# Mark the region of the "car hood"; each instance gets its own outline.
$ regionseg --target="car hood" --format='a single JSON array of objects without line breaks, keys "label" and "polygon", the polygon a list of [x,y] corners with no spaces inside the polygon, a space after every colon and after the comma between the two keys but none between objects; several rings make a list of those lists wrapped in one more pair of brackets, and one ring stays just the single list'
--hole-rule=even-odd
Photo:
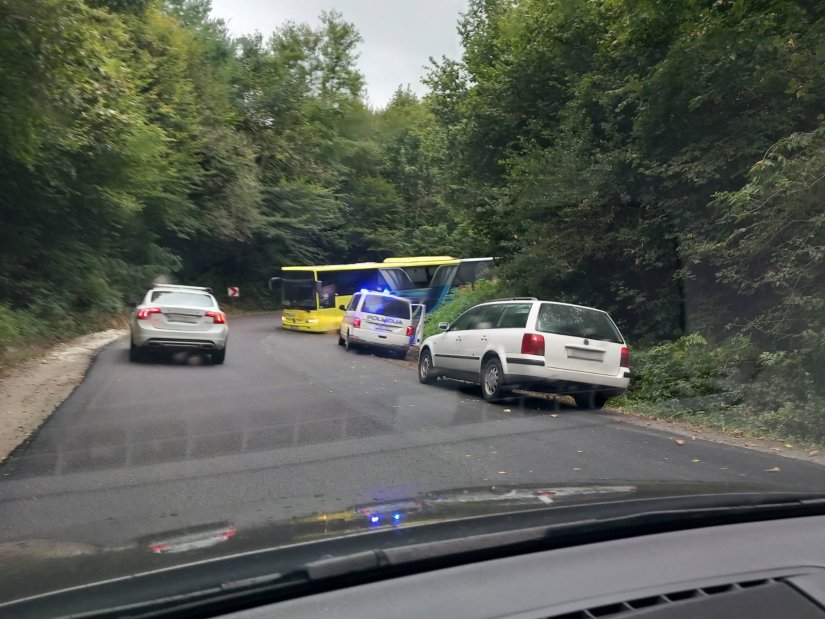
[{"label": "car hood", "polygon": [[376,548],[452,538],[523,526],[513,519],[514,515],[532,513],[539,519],[546,513],[595,504],[607,504],[660,498],[754,492],[778,492],[778,488],[751,485],[689,482],[682,483],[595,482],[575,484],[494,485],[449,489],[385,501],[353,505],[333,512],[317,512],[259,526],[239,526],[231,518],[162,531],[120,544],[110,545],[55,539],[32,539],[0,544],[0,579],[9,598],[0,597],[0,602],[119,577],[166,569],[228,557],[279,550],[283,560],[282,569],[294,568],[291,564],[349,552],[360,552]]}]

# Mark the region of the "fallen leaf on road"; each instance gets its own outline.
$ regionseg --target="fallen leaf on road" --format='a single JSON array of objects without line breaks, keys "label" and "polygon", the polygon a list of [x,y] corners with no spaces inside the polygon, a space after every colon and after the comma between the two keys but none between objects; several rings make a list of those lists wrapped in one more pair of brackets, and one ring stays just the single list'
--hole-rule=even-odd
[{"label": "fallen leaf on road", "polygon": [[781,451],[781,449],[777,447],[771,447],[768,449],[775,451]]},{"label": "fallen leaf on road", "polygon": [[558,415],[556,414],[551,414],[551,417],[554,418],[558,417]]},{"label": "fallen leaf on road", "polygon": [[685,441],[681,439],[676,439],[675,442],[678,445],[684,445]]},{"label": "fallen leaf on road", "polygon": [[819,455],[819,451],[817,450],[813,450],[808,453],[809,456],[814,456]]},{"label": "fallen leaf on road", "polygon": [[792,449],[793,447],[793,445],[789,443],[787,443],[783,446],[788,449]]},{"label": "fallen leaf on road", "polygon": [[693,458],[692,461],[693,463],[697,463],[700,462],[700,459],[696,458]]},{"label": "fallen leaf on road", "polygon": [[776,466],[772,468],[766,470],[766,472],[779,472],[781,471],[780,467]]},{"label": "fallen leaf on road", "polygon": [[577,453],[583,453],[583,450],[577,450]]},{"label": "fallen leaf on road", "polygon": [[503,412],[508,413],[512,412],[512,410],[508,408],[509,409],[503,409]]},{"label": "fallen leaf on road", "polygon": [[581,468],[577,467],[573,467],[575,468],[572,470],[577,471],[581,471]]},{"label": "fallen leaf on road", "polygon": [[497,473],[500,475],[505,475],[506,473],[506,471],[498,471]]},{"label": "fallen leaf on road", "polygon": [[691,439],[693,440],[697,440],[697,436],[692,436]]}]

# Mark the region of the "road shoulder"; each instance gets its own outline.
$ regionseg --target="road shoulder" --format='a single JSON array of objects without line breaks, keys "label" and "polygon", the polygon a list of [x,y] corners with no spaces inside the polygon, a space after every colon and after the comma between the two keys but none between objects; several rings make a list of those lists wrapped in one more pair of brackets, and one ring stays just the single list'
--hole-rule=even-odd
[{"label": "road shoulder", "polygon": [[[694,440],[702,440],[749,449],[815,463],[825,465],[825,452],[813,445],[809,446],[789,443],[764,437],[751,436],[739,431],[725,432],[689,423],[658,419],[625,409],[608,408],[598,414],[609,414],[620,422],[641,426],[673,435],[673,439],[678,446]],[[417,368],[417,347],[413,347],[406,360],[385,360],[393,365],[413,370]],[[530,392],[529,397],[546,398],[555,398],[555,396]]]},{"label": "road shoulder", "polygon": [[83,380],[94,357],[101,348],[126,335],[127,331],[122,329],[111,329],[75,338],[68,342],[55,346],[39,357],[27,361],[5,372],[0,379],[0,463],[4,460],[19,446],[25,443],[50,415],[71,393]]}]

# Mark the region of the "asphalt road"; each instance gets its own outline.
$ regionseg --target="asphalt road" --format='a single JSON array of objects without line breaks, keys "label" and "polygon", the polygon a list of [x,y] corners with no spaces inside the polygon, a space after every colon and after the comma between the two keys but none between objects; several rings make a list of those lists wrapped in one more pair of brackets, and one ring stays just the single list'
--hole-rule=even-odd
[{"label": "asphalt road", "polygon": [[125,338],[102,350],[84,381],[46,423],[31,442],[0,468],[0,541],[46,538],[117,544],[147,533],[230,519],[240,527],[323,511],[333,512],[355,504],[399,499],[430,491],[491,484],[680,481],[750,482],[772,484],[781,489],[825,490],[825,476],[820,465],[698,440],[678,446],[671,435],[624,422],[617,414],[579,410],[528,399],[493,405],[482,401],[478,388],[445,380],[434,386],[419,385],[414,371],[401,362],[338,348],[335,337],[280,331],[276,315],[233,319],[226,365],[215,367],[196,358],[129,363]]}]

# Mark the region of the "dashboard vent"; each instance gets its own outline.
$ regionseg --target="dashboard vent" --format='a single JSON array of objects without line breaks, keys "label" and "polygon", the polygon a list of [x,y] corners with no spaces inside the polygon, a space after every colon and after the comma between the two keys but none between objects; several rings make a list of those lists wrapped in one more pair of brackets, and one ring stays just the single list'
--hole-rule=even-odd
[{"label": "dashboard vent", "polygon": [[764,578],[733,583],[676,591],[603,605],[559,615],[552,615],[546,619],[595,619],[607,617],[615,617],[628,616],[640,610],[697,599],[779,583],[781,580],[773,578]]}]

